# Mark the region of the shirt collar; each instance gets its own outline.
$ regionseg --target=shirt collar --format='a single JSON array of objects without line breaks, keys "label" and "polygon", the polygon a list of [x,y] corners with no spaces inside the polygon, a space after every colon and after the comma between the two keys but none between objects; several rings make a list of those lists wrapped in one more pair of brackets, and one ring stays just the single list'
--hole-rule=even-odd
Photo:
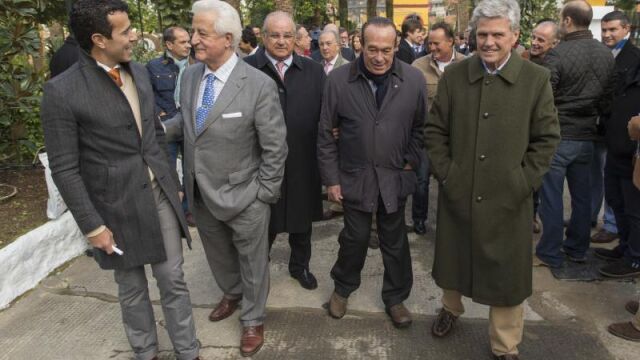
[{"label": "shirt collar", "polygon": [[117,69],[121,68],[120,64],[117,64],[112,68],[98,61],[96,61],[97,65],[103,69],[107,72],[108,72],[113,69]]},{"label": "shirt collar", "polygon": [[482,60],[482,64],[487,73],[494,75],[499,73],[504,67],[508,62],[511,56],[511,55],[510,51],[507,57],[504,62],[493,71],[489,70],[489,69],[484,61],[485,60]]},{"label": "shirt collar", "polygon": [[234,52],[229,59],[221,66],[215,71],[212,71],[209,67],[205,65],[205,70],[203,75],[202,80],[204,80],[208,74],[213,74],[215,77],[217,79],[223,83],[226,83],[232,71],[236,65],[238,61],[237,55]]},{"label": "shirt collar", "polygon": [[[334,66],[338,58],[338,57],[340,54],[338,53],[333,59],[328,62],[330,64],[333,66]],[[325,65],[327,62],[325,59],[324,61]]]},{"label": "shirt collar", "polygon": [[[276,64],[281,60],[278,60],[274,58],[265,50],[265,54],[272,64],[276,67]],[[281,61],[283,61],[283,62],[286,66],[288,69],[290,67],[293,60],[293,56],[291,55],[289,55],[289,57]]]}]

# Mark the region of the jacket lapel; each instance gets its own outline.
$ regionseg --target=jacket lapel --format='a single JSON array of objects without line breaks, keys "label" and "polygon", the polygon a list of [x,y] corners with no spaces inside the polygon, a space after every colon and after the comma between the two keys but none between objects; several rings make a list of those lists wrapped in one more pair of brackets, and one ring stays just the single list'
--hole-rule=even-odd
[{"label": "jacket lapel", "polygon": [[[226,108],[231,104],[244,85],[244,80],[246,77],[246,70],[244,61],[239,60],[230,75],[222,90],[208,115],[202,132],[197,137],[201,135],[216,121],[217,121]],[[195,113],[194,118],[195,120]]]}]

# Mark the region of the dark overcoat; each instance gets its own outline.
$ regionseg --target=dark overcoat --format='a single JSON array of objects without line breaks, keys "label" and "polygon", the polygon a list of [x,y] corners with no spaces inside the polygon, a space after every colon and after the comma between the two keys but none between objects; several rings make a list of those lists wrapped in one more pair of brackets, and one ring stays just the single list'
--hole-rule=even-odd
[{"label": "dark overcoat", "polygon": [[280,200],[272,206],[270,229],[270,233],[300,233],[308,231],[312,221],[322,220],[322,207],[321,186],[317,160],[317,134],[325,77],[322,66],[310,59],[293,54],[292,64],[286,71],[283,82],[280,78],[277,71],[266,55],[264,48],[260,48],[255,54],[244,58],[247,63],[262,71],[276,82],[287,129],[287,143],[289,151],[286,160],[284,178],[282,183]]},{"label": "dark overcoat", "polygon": [[438,91],[425,127],[425,143],[433,172],[440,183],[435,254],[433,277],[440,288],[458,291],[479,303],[496,306],[513,306],[521,304],[532,292],[532,191],[540,186],[560,138],[558,119],[547,70],[521,58],[513,51],[507,65],[496,75],[487,74],[477,55],[449,66],[439,83]]},{"label": "dark overcoat", "polygon": [[178,196],[180,187],[175,169],[170,165],[163,127],[154,111],[154,98],[148,73],[144,66],[133,62],[122,65],[134,79],[138,94],[140,105],[142,132],[140,136],[131,107],[123,92],[108,75],[86,52],[81,51],[79,61],[66,71],[45,84],[41,108],[41,117],[53,179],[82,232],[86,234],[105,224],[112,232],[117,246],[124,252],[124,256],[110,255],[98,250],[94,252],[96,260],[103,269],[123,269],[165,261],[166,257],[161,230],[148,168],[153,171],[157,183],[162,189],[172,206],[179,220],[183,236],[190,242],[189,232]]}]

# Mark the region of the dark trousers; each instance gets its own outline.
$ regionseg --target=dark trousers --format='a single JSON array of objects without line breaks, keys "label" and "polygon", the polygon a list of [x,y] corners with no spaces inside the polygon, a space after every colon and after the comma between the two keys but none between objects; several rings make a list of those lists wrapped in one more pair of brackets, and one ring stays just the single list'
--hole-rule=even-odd
[{"label": "dark trousers", "polygon": [[623,177],[613,174],[605,169],[605,195],[607,204],[609,204],[613,210],[618,230],[620,236],[619,245],[615,248],[626,257],[629,261],[640,262],[640,191],[634,186],[631,178]]},{"label": "dark trousers", "polygon": [[[291,252],[289,262],[289,271],[292,275],[301,273],[305,270],[309,271],[309,264],[311,256],[311,241],[312,229],[311,225],[306,232],[300,233],[289,233],[288,239]],[[277,235],[274,233],[269,233],[269,249],[270,251]]]},{"label": "dark trousers", "polygon": [[427,156],[423,154],[419,167],[415,170],[417,177],[417,188],[413,195],[412,208],[412,219],[414,223],[423,222],[427,221],[429,196],[430,166]]},{"label": "dark trousers", "polygon": [[[382,299],[387,308],[400,303],[408,298],[412,287],[413,278],[410,251],[405,225],[404,212],[404,205],[399,207],[395,213],[387,214],[384,208],[382,200],[380,198],[376,219],[384,267],[384,273],[382,293]],[[373,214],[356,210],[344,204],[344,227],[339,236],[339,242],[340,246],[337,260],[331,271],[331,276],[335,284],[335,290],[340,296],[347,297],[361,285],[361,271],[364,265],[367,253]]]}]

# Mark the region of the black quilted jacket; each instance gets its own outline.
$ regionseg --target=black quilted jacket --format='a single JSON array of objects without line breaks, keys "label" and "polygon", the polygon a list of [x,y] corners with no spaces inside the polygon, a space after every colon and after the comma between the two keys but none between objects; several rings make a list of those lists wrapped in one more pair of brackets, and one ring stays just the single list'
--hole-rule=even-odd
[{"label": "black quilted jacket", "polygon": [[550,70],[551,74],[550,78],[561,127],[561,134],[563,139],[572,140],[597,140],[597,132],[596,125],[599,116],[608,112],[613,86],[614,58],[610,50],[604,45],[593,38],[591,31],[587,30],[580,30],[566,35],[561,43],[549,52],[544,59],[544,66]]}]

